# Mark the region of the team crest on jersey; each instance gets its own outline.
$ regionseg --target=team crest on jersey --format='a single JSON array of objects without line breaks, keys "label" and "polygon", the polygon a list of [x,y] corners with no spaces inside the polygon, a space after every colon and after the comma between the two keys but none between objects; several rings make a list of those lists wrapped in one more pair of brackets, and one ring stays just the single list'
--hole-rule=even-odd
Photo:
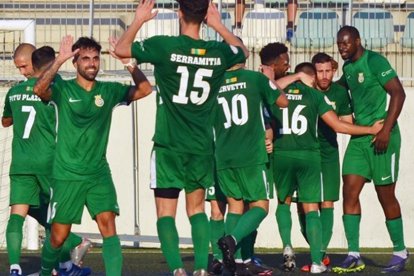
[{"label": "team crest on jersey", "polygon": [[99,107],[102,107],[104,105],[104,101],[101,96],[102,95],[96,95],[95,98],[95,105]]},{"label": "team crest on jersey", "polygon": [[359,83],[363,83],[364,81],[364,74],[361,72],[362,73],[358,73],[358,81]]}]

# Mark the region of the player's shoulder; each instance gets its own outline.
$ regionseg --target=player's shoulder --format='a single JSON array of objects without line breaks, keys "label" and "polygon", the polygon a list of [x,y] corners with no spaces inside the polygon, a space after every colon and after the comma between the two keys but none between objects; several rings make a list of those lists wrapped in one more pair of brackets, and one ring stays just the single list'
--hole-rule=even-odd
[{"label": "player's shoulder", "polygon": [[330,89],[328,90],[333,91],[340,94],[347,94],[347,89],[343,86],[340,84],[336,82],[332,82],[331,85]]}]

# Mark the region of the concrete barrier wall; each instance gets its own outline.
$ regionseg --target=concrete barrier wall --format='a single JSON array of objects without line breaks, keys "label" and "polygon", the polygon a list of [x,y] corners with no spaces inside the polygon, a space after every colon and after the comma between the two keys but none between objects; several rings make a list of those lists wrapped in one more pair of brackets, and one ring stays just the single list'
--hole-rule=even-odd
[{"label": "concrete barrier wall", "polygon": [[[132,124],[132,107],[120,107],[114,110],[114,114],[108,152],[108,156],[118,193],[118,199],[121,210],[121,215],[117,220],[118,233],[123,234],[134,234],[134,208],[133,169]],[[149,168],[155,117],[155,92],[153,94],[137,103],[138,111],[138,127],[139,161],[137,169],[139,177],[138,216],[141,235],[156,236],[156,215],[153,194],[149,187]],[[410,247],[414,247],[414,236],[409,233],[414,233],[414,202],[412,198],[414,191],[414,186],[411,182],[414,178],[414,130],[412,126],[414,119],[414,88],[406,88],[407,97],[404,108],[399,120],[402,136],[402,146],[400,164],[400,176],[397,186],[397,195],[400,201],[404,220],[406,244]],[[363,212],[361,224],[360,245],[364,247],[391,247],[391,242],[386,231],[384,215],[376,196],[373,184],[368,183],[363,190],[361,200]],[[256,246],[261,247],[282,247],[275,218],[276,201],[272,199],[269,214],[260,227],[257,239]],[[334,229],[330,247],[343,248],[347,246],[342,224],[342,208],[341,201],[336,204]],[[177,215],[177,225],[180,237],[190,237],[190,227],[185,211],[184,200],[182,192]],[[292,239],[294,247],[306,247],[307,245],[300,233],[296,212],[296,206],[292,205],[293,220]],[[98,232],[95,223],[91,221],[89,215],[85,211],[82,225],[73,227],[75,231],[94,233]],[[347,136],[340,136],[339,140],[342,154],[346,146]],[[157,244],[141,243],[141,246],[160,246]],[[209,207],[206,203],[206,210],[209,214]]]}]

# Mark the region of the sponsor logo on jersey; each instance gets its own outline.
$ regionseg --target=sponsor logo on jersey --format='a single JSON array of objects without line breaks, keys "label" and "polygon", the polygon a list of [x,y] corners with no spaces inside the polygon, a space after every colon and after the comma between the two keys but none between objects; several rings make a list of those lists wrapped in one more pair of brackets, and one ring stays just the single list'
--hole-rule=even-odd
[{"label": "sponsor logo on jersey", "polygon": [[83,100],[79,99],[74,99],[70,97],[69,100],[70,103],[79,102]]},{"label": "sponsor logo on jersey", "polygon": [[102,95],[96,95],[95,98],[95,105],[99,107],[102,107],[104,105],[104,101],[101,96]]},{"label": "sponsor logo on jersey", "polygon": [[300,92],[300,90],[298,89],[289,89],[288,92],[290,94],[299,94]]},{"label": "sponsor logo on jersey", "polygon": [[227,79],[226,78],[225,83],[228,84],[237,82],[237,77],[233,77],[229,79]]},{"label": "sponsor logo on jersey", "polygon": [[381,76],[384,77],[390,74],[393,70],[394,69],[390,69],[386,71],[381,73]]},{"label": "sponsor logo on jersey", "polygon": [[194,55],[198,55],[202,56],[206,54],[206,49],[200,49],[192,48],[191,50],[191,54]]},{"label": "sponsor logo on jersey", "polygon": [[359,83],[363,83],[364,81],[364,74],[361,72],[362,73],[358,73],[358,81]]}]

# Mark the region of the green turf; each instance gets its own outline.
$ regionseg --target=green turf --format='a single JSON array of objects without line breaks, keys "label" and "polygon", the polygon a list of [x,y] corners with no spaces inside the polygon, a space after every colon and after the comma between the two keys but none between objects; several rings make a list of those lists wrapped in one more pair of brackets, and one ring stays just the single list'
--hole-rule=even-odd
[{"label": "green turf", "polygon": [[[169,275],[167,266],[163,257],[158,249],[123,249],[124,260],[123,271],[123,276],[144,275]],[[391,251],[388,249],[364,249],[362,255],[367,268],[361,273],[353,275],[380,275],[381,268],[385,266],[389,260]],[[90,267],[93,271],[93,275],[104,275],[104,267],[99,248],[93,248],[95,249],[88,253],[84,261],[85,265]],[[39,270],[40,264],[40,252],[24,252],[22,258],[21,264],[25,274],[33,273]],[[271,250],[258,248],[257,255],[264,263],[273,267],[277,267],[282,262],[281,249],[275,249]],[[186,270],[188,273],[192,272],[193,258],[191,250],[184,250],[182,255]],[[305,249],[297,249],[297,263],[299,267],[309,262],[310,257]],[[7,255],[5,251],[0,251],[0,275],[8,275]],[[346,256],[342,253],[336,253],[344,250],[331,250],[329,255],[333,264],[339,264]],[[407,266],[407,271],[397,274],[403,276],[414,275],[414,267],[410,262]],[[298,268],[294,273],[282,273],[282,275],[306,275],[308,274],[300,272]],[[327,273],[326,275],[338,275],[334,273]]]}]

